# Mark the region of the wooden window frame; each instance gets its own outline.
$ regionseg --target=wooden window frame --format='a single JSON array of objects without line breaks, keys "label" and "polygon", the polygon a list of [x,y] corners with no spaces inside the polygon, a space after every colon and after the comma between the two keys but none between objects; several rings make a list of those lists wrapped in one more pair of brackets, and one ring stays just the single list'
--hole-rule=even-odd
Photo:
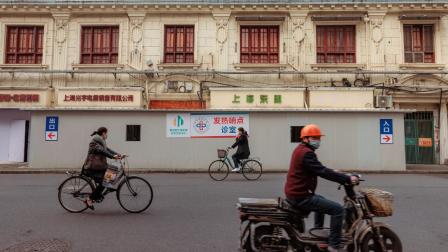
[{"label": "wooden window frame", "polygon": [[[403,39],[404,61],[406,63],[414,63],[431,64],[435,63],[435,24],[403,24]],[[419,28],[421,45],[420,44],[421,50],[417,50],[415,47],[415,35],[416,37],[415,31],[416,27],[418,30]],[[427,42],[427,38],[425,36],[425,27],[431,27],[431,42]],[[409,47],[407,44],[407,29],[410,29],[410,35]],[[428,46],[428,43],[432,43],[430,50],[427,50]],[[416,58],[419,54],[421,58],[421,61],[416,60]],[[408,54],[411,58],[407,57]]]},{"label": "wooden window frame", "polygon": [[[195,60],[195,25],[165,25],[164,28],[164,46],[163,44],[164,51],[163,64],[194,64]],[[170,52],[167,51],[168,45],[168,29],[175,29],[174,33],[173,50]],[[177,47],[177,29],[184,29],[182,50],[179,50],[179,47]],[[187,44],[188,35],[187,34],[186,29],[193,29],[192,40],[191,42],[193,47],[191,51],[188,51]],[[178,56],[182,56],[182,59],[179,63]],[[169,60],[168,55],[172,55],[172,60]]]},{"label": "wooden window frame", "polygon": [[[280,64],[280,25],[240,25],[240,64]],[[261,52],[253,51],[254,46],[253,41],[253,34],[252,29],[257,29],[258,39],[259,44],[261,40],[261,34],[260,30],[268,28],[267,35],[267,39],[266,52]],[[248,36],[248,45],[249,51],[246,52],[245,49],[243,51],[243,29],[249,29]],[[276,29],[276,39],[275,37],[277,47],[271,46],[271,40],[272,36],[271,29]],[[261,56],[265,56],[268,60],[262,63]],[[242,59],[247,55],[247,61]],[[271,59],[274,54],[275,56],[275,60]],[[259,45],[258,48],[262,48]],[[258,59],[255,57],[259,57]]]},{"label": "wooden window frame", "polygon": [[[6,35],[5,58],[4,60],[5,64],[22,64],[27,65],[42,64],[43,60],[44,44],[45,31],[43,25],[6,25]],[[32,48],[25,48],[28,49],[32,49],[32,52],[19,52],[20,44],[21,39],[19,37],[20,29],[33,29],[33,33],[32,37],[34,40],[32,43]],[[17,29],[17,39],[15,42],[15,51],[10,53],[10,49],[11,30],[13,29]],[[24,55],[28,55],[33,57],[32,63],[20,62],[20,56]],[[39,32],[42,32],[40,37],[42,41],[39,41],[37,38]],[[9,61],[9,57],[14,56],[14,62]],[[38,48],[40,44],[41,48]]]},{"label": "wooden window frame", "polygon": [[[120,46],[119,43],[120,37],[119,33],[120,29],[119,25],[105,25],[101,26],[89,25],[82,25],[81,28],[81,32],[80,55],[80,64],[86,65],[95,64],[118,64],[119,50]],[[94,29],[106,29],[109,28],[110,35],[109,40],[109,52],[97,52],[99,53],[94,52]],[[85,30],[90,29],[92,34],[90,43],[92,47],[89,53],[85,53],[84,44]],[[94,63],[94,56],[108,56],[108,63]],[[115,28],[118,34],[116,37],[117,50],[115,53],[113,50],[113,35]],[[84,56],[90,56],[88,61],[84,61]],[[116,60],[112,61],[114,56]]]},{"label": "wooden window frame", "polygon": [[[316,25],[316,60],[317,64],[355,64],[357,61],[356,56],[357,58],[356,47],[357,49],[356,30],[356,25]],[[344,44],[340,51],[339,48],[332,48],[329,44],[328,37],[333,32],[335,41],[337,41],[338,29],[342,29],[342,33]],[[335,61],[334,59],[341,56],[342,56],[342,62]],[[320,29],[323,29],[323,38],[319,37],[321,33]],[[319,42],[322,38],[322,49]],[[352,42],[349,38],[350,33],[353,40]]]}]

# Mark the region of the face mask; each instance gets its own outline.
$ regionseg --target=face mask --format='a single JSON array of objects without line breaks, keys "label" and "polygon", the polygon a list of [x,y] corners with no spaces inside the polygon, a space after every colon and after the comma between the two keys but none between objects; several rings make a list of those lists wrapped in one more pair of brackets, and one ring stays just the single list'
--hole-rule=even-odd
[{"label": "face mask", "polygon": [[313,147],[314,149],[318,149],[320,146],[321,141],[319,140],[314,140],[310,139],[309,141],[309,145]]}]

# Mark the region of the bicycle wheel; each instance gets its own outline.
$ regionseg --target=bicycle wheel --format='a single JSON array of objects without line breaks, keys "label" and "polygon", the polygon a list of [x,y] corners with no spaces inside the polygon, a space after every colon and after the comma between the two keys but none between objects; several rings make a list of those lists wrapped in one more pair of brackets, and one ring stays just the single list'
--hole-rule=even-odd
[{"label": "bicycle wheel", "polygon": [[78,213],[82,212],[87,209],[87,207],[84,201],[90,196],[93,191],[94,186],[90,180],[82,176],[73,176],[69,178],[62,182],[58,189],[58,198],[59,202],[64,209],[72,213]]},{"label": "bicycle wheel", "polygon": [[213,180],[217,181],[221,181],[225,179],[226,179],[229,173],[229,169],[228,164],[221,160],[216,160],[212,162],[209,167],[209,175]]},{"label": "bicycle wheel", "polygon": [[242,166],[242,173],[244,177],[248,180],[256,180],[260,178],[262,174],[262,166],[260,162],[256,160],[251,159],[244,162],[244,164]]},{"label": "bicycle wheel", "polygon": [[140,177],[134,176],[129,176],[122,181],[118,187],[117,192],[117,199],[121,207],[125,210],[131,213],[139,213],[144,211],[151,205],[153,198],[153,191],[151,186],[149,182],[144,179]]}]

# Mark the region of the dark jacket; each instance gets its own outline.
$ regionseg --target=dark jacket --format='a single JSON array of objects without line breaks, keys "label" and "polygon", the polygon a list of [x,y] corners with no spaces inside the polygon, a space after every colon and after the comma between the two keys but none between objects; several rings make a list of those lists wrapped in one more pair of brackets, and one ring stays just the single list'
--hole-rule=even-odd
[{"label": "dark jacket", "polygon": [[231,147],[233,148],[238,147],[238,148],[235,154],[238,156],[240,156],[242,158],[246,158],[250,156],[250,152],[248,138],[247,132],[237,137],[235,142]]},{"label": "dark jacket", "polygon": [[92,158],[99,159],[101,163],[101,166],[105,168],[101,169],[102,170],[106,170],[108,166],[107,162],[107,158],[108,158],[112,159],[117,153],[107,147],[106,143],[99,135],[95,135],[92,139],[90,143],[89,142],[88,156],[86,161],[88,164],[87,160],[92,159]]},{"label": "dark jacket", "polygon": [[326,179],[332,181],[342,184],[350,183],[350,177],[344,174],[336,172],[322,165],[317,158],[315,151],[312,147],[304,143],[302,143],[296,147],[292,154],[289,171],[287,176],[287,180],[285,186],[285,193],[286,197],[291,199],[307,197],[314,194],[317,186],[317,178],[318,176]]}]

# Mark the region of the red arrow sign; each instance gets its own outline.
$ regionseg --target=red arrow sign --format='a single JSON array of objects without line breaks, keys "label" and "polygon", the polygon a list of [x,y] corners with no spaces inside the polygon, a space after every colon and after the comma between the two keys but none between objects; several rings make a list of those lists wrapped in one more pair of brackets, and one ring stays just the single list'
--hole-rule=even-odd
[{"label": "red arrow sign", "polygon": [[51,139],[53,139],[53,137],[57,136],[51,132],[50,133],[49,132],[47,136]]},{"label": "red arrow sign", "polygon": [[387,143],[388,142],[392,139],[387,135],[383,137],[383,141],[384,139]]}]

